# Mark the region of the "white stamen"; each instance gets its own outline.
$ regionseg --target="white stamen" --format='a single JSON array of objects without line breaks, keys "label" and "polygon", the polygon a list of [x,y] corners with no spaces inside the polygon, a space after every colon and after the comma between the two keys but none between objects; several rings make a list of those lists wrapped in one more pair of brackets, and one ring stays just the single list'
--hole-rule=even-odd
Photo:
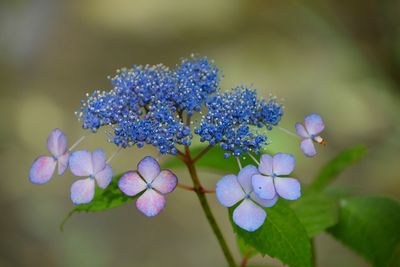
[{"label": "white stamen", "polygon": [[118,150],[113,153],[106,162],[107,164],[121,151],[122,147],[119,147]]},{"label": "white stamen", "polygon": [[300,138],[299,136],[291,131],[288,130],[282,127],[278,126],[276,126],[277,128],[286,133],[290,135],[295,136],[295,137]]},{"label": "white stamen", "polygon": [[236,158],[240,171],[242,169],[242,165],[239,158],[237,156]]},{"label": "white stamen", "polygon": [[259,165],[260,165],[260,163],[252,154],[248,153],[248,154],[252,159],[253,161]]},{"label": "white stamen", "polygon": [[69,148],[69,151],[71,151],[75,148],[84,140],[86,136],[85,135],[81,137]]}]

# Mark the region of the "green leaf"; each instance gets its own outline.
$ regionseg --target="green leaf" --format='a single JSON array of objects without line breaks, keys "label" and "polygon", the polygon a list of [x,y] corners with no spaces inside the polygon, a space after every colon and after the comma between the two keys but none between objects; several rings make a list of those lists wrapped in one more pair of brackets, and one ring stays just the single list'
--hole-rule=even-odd
[{"label": "green leaf", "polygon": [[326,187],[327,185],[335,180],[339,174],[343,172],[346,168],[355,163],[364,156],[367,150],[364,145],[357,145],[343,151],[337,155],[334,159],[327,163],[322,169],[319,174],[311,185],[311,188],[315,190],[320,190]]},{"label": "green leaf", "polygon": [[138,197],[138,195],[131,197],[125,195],[118,187],[118,181],[122,174],[114,176],[112,181],[108,187],[104,190],[96,186],[96,190],[94,198],[90,203],[86,204],[77,205],[71,210],[63,221],[60,226],[60,230],[63,231],[64,225],[73,214],[79,212],[95,212],[108,210],[113,208],[118,207]]},{"label": "green leaf", "polygon": [[249,232],[238,227],[232,220],[232,214],[236,206],[229,209],[230,219],[235,233],[246,242],[245,243],[254,248],[264,255],[266,254],[272,257],[277,258],[287,265],[294,267],[311,267],[311,245],[306,230],[296,216],[293,210],[284,202],[281,199],[274,207],[266,209],[267,214],[267,218],[263,226],[253,232]]},{"label": "green leaf", "polygon": [[336,224],[338,220],[338,207],[337,200],[332,197],[322,193],[317,193],[311,192],[307,194],[307,193],[298,200],[293,202],[291,206],[295,212],[298,218],[303,225],[305,227],[309,237],[311,238],[315,236],[326,229]]},{"label": "green leaf", "polygon": [[237,236],[237,243],[241,256],[247,259],[249,259],[257,255],[258,253],[258,251],[246,243],[241,237]]},{"label": "green leaf", "polygon": [[340,203],[339,223],[328,230],[336,238],[357,252],[364,257],[374,265],[378,267],[395,266],[390,264],[396,261],[395,257],[396,249],[398,252],[400,241],[400,205],[392,200],[386,198],[372,197],[353,197],[343,199]]},{"label": "green leaf", "polygon": [[[237,173],[239,170],[238,164],[236,159],[233,155],[226,159],[224,156],[225,151],[217,146],[212,148],[201,158],[196,162],[196,167],[201,168],[210,169],[224,173]],[[183,167],[185,166],[178,158],[174,157],[162,163],[163,168],[171,169],[172,168]],[[201,152],[208,146],[200,146],[192,149],[191,150],[192,159]],[[245,165],[251,164],[255,165],[255,163],[249,156],[245,156],[245,159],[242,158],[240,159],[242,166],[247,166]]]}]

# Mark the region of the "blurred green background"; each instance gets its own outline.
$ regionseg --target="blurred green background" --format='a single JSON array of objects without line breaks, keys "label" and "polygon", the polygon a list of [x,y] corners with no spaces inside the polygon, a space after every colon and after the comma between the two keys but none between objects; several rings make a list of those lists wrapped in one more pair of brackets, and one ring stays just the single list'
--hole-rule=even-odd
[{"label": "blurred green background", "polygon": [[[328,147],[319,147],[319,155],[311,160],[299,154],[298,140],[280,132],[271,132],[272,149],[295,153],[298,157],[297,173],[305,184],[318,172],[319,168],[339,151],[352,144],[363,143],[368,145],[369,153],[365,159],[341,176],[336,185],[348,185],[358,194],[381,195],[400,200],[400,118],[400,1],[333,1],[256,1],[216,0],[189,1],[171,0],[109,1],[105,0],[67,1],[44,0],[26,1],[0,1],[0,154],[2,175],[0,181],[0,266],[88,266],[225,266],[224,258],[202,212],[194,194],[179,189],[169,196],[167,209],[155,219],[148,219],[137,212],[134,203],[103,213],[75,215],[67,224],[64,233],[57,226],[72,207],[69,197],[69,187],[73,180],[71,173],[55,178],[46,186],[36,186],[29,183],[27,177],[30,166],[35,157],[46,152],[45,141],[51,129],[59,127],[65,131],[71,143],[84,134],[74,114],[86,92],[96,89],[110,89],[107,75],[113,75],[116,69],[134,64],[153,64],[161,62],[172,67],[183,57],[193,52],[213,58],[224,73],[223,88],[228,89],[239,84],[253,84],[263,96],[274,95],[284,100],[286,113],[281,125],[289,129],[306,114],[317,111],[325,118]],[[317,238],[318,266],[367,266],[365,261],[327,235],[323,234]],[[135,168],[139,159],[149,153],[155,155],[155,150],[149,149],[127,149],[112,161],[116,173]],[[216,203],[215,197],[211,195],[209,199],[235,254],[239,260],[226,210]],[[82,147],[91,148],[104,147],[110,155],[116,148],[106,142],[105,134],[101,131],[96,135],[89,135]],[[204,183],[212,187],[219,177],[207,172],[200,172]],[[277,261],[259,256],[253,262],[280,265]],[[177,171],[182,181],[189,184],[186,171]]]}]

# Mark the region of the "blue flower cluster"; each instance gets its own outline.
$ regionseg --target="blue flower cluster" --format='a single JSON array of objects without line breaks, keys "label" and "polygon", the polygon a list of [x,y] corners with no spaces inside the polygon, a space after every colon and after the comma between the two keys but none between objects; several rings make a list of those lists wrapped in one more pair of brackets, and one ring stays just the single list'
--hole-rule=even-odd
[{"label": "blue flower cluster", "polygon": [[196,60],[190,59],[183,59],[180,66],[177,67],[175,74],[177,85],[176,90],[171,97],[174,102],[178,104],[180,109],[185,110],[189,116],[193,114],[193,111],[198,112],[200,111],[205,100],[213,93],[219,89],[219,69],[211,62],[206,58],[201,58]]},{"label": "blue flower cluster", "polygon": [[273,99],[267,101],[258,99],[256,90],[242,86],[224,93],[220,92],[209,98],[206,103],[208,110],[208,114],[204,116],[199,127],[195,128],[195,133],[201,136],[201,142],[208,142],[212,145],[219,144],[227,152],[224,156],[229,157],[231,151],[236,157],[248,152],[254,152],[258,154],[262,145],[266,143],[267,136],[255,133],[250,130],[250,126],[255,126],[260,128],[266,126],[269,130],[273,125],[277,125],[283,113],[283,107]]},{"label": "blue flower cluster", "polygon": [[177,154],[176,145],[190,146],[192,137],[189,120],[184,123],[183,116],[189,118],[196,112],[200,112],[205,103],[208,109],[208,113],[195,130],[203,142],[208,142],[212,145],[220,144],[222,148],[236,156],[252,151],[257,152],[266,141],[266,136],[250,132],[250,126],[269,127],[278,123],[282,115],[282,107],[273,100],[258,100],[255,90],[239,87],[227,93],[221,93],[219,88],[220,72],[217,66],[211,61],[204,57],[193,56],[184,60],[173,70],[161,64],[153,66],[134,66],[130,69],[124,69],[118,70],[116,76],[111,79],[113,89],[107,92],[103,91],[95,91],[84,101],[78,115],[83,124],[83,128],[97,131],[101,126],[110,125],[114,131],[110,141],[123,148],[135,145],[141,147],[145,144],[150,144],[158,148],[162,154]]}]

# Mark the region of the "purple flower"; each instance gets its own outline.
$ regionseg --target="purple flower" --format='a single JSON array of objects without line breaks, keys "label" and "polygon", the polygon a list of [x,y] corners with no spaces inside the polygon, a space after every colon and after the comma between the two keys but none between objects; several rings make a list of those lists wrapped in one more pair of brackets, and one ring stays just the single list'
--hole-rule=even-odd
[{"label": "purple flower", "polygon": [[138,163],[137,171],[129,171],[120,178],[118,185],[121,191],[128,196],[134,196],[142,192],[143,192],[136,202],[136,206],[146,217],[152,217],[160,213],[165,208],[166,202],[166,194],[171,192],[177,187],[177,178],[175,174],[169,170],[161,170],[159,164],[153,157],[147,156]]},{"label": "purple flower", "polygon": [[56,128],[49,135],[47,141],[47,147],[52,156],[39,156],[34,162],[31,167],[29,175],[29,179],[32,183],[39,184],[43,184],[48,182],[52,177],[56,167],[57,162],[58,164],[58,175],[62,175],[66,169],[68,165],[69,152],[67,148],[67,139],[65,135],[61,130]]},{"label": "purple flower", "polygon": [[316,114],[311,114],[306,116],[305,117],[304,126],[300,123],[296,123],[295,127],[298,135],[303,139],[300,146],[303,153],[308,157],[312,157],[316,155],[316,150],[314,146],[313,141],[314,141],[320,144],[326,144],[323,138],[318,135],[323,131],[325,126],[323,121],[320,115]]},{"label": "purple flower", "polygon": [[71,199],[73,203],[77,205],[91,202],[94,196],[95,190],[95,180],[100,188],[105,189],[110,184],[113,175],[111,166],[106,163],[104,150],[99,149],[92,152],[84,150],[75,152],[71,154],[69,162],[71,172],[76,176],[86,176],[88,178],[75,181],[71,187]]},{"label": "purple flower", "polygon": [[261,199],[274,199],[278,196],[288,200],[297,200],[301,195],[300,183],[297,179],[284,177],[278,177],[289,175],[294,170],[295,162],[294,156],[290,154],[278,153],[273,156],[266,154],[262,155],[260,159],[260,164],[258,169],[260,173],[252,176],[252,184],[255,192]]},{"label": "purple flower", "polygon": [[261,226],[262,226],[267,216],[266,211],[261,207],[272,207],[276,202],[278,197],[268,200],[262,199],[255,194],[254,194],[251,182],[251,177],[254,175],[259,173],[256,167],[252,165],[248,165],[240,171],[238,175],[231,174],[223,177],[216,185],[216,195],[219,202],[226,207],[231,207],[240,202],[240,203],[235,209],[233,213],[233,221],[241,228],[251,232],[256,230]]}]

